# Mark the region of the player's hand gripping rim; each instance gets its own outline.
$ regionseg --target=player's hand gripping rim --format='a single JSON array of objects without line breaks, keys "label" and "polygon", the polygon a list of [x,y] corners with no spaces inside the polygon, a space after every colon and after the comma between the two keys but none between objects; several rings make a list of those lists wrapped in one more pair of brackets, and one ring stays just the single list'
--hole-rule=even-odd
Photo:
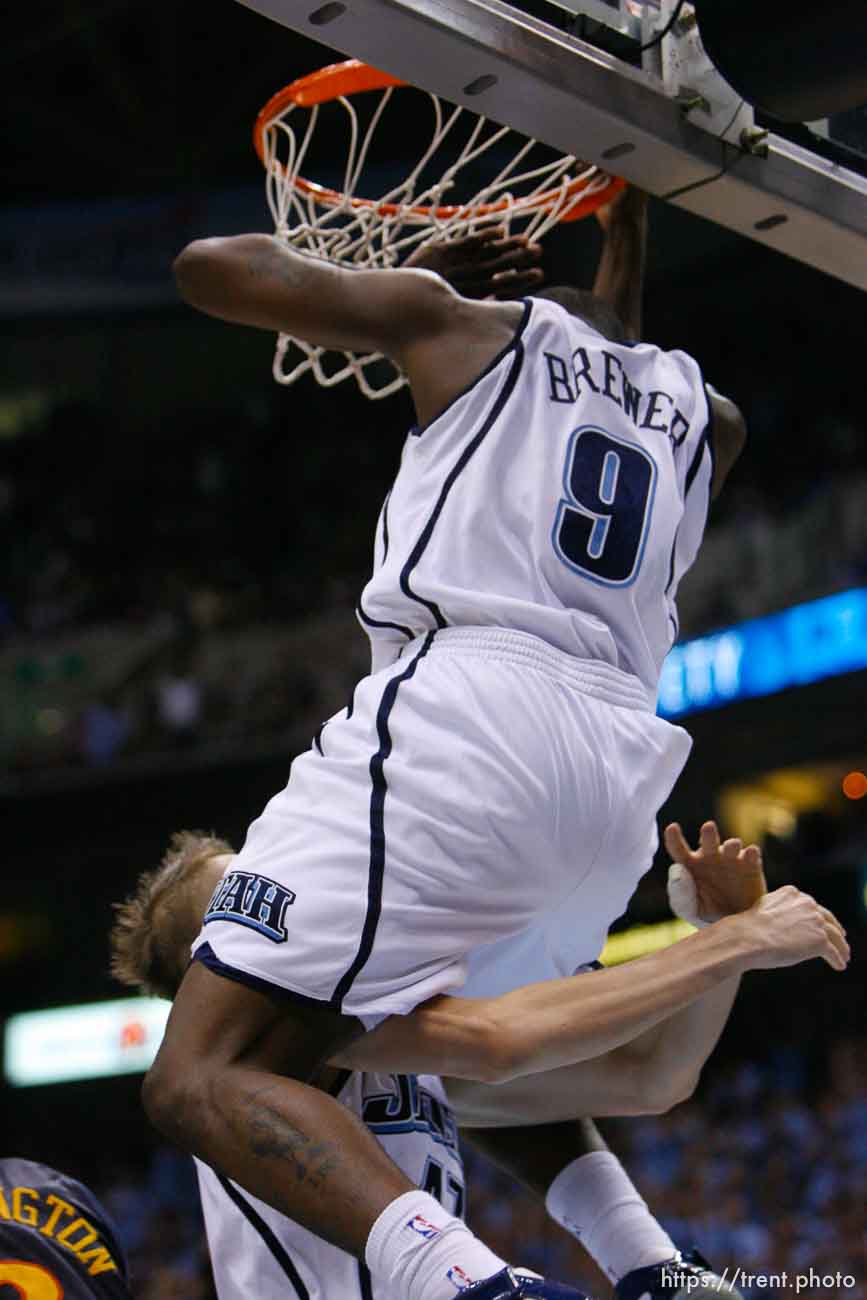
[{"label": "player's hand gripping rim", "polygon": [[542,247],[521,235],[509,236],[502,226],[491,226],[472,234],[449,240],[433,240],[415,251],[404,263],[405,267],[434,271],[448,281],[457,292],[471,298],[514,299],[539,288],[545,277],[540,266]]}]

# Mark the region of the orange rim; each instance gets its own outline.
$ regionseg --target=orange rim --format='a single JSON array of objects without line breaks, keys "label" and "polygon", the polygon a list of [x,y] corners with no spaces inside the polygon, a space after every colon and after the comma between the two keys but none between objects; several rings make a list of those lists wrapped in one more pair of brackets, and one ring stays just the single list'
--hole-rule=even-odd
[{"label": "orange rim", "polygon": [[[266,166],[265,133],[274,120],[291,106],[311,108],[344,97],[387,88],[405,86],[410,83],[353,59],[327,66],[292,82],[270,98],[257,115],[253,135],[254,147],[261,162]],[[346,203],[355,209],[375,210],[378,215],[392,217],[401,214],[447,221],[468,209],[467,205],[410,206],[347,195],[299,176],[293,182],[294,187],[320,205],[330,207]],[[616,177],[609,177],[605,186],[590,195],[584,193],[589,183],[589,178],[578,178],[564,189],[558,187],[541,193],[523,208],[524,213],[552,207],[557,203],[574,196],[576,201],[558,218],[561,223],[580,220],[611,201],[625,186],[625,181]],[[479,217],[496,217],[513,206],[507,198],[472,208],[473,215]]]}]

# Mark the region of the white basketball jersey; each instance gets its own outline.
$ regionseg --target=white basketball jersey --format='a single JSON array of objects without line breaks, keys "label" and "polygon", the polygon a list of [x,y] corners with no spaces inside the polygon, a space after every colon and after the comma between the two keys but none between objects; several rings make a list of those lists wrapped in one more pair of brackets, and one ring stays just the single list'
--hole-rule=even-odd
[{"label": "white basketball jersey", "polygon": [[[363,1263],[310,1233],[196,1159],[208,1245],[219,1300],[392,1300],[374,1283]],[[448,1106],[440,1079],[430,1076],[398,1076],[354,1073],[350,1075],[337,1099],[366,1123],[393,1161],[420,1187],[438,1199],[451,1214],[464,1215],[464,1179],[455,1123]]]},{"label": "white basketball jersey", "polygon": [[374,672],[394,660],[403,645],[423,631],[451,625],[494,626],[528,632],[573,655],[607,662],[638,677],[655,700],[661,664],[677,633],[675,597],[678,582],[695,558],[705,525],[713,467],[709,404],[699,367],[687,354],[644,344],[616,344],[554,303],[529,298],[515,338],[475,383],[424,429],[410,430],[399,471],[381,514],[376,537],[374,574],[363,593],[358,614],[372,641]]}]

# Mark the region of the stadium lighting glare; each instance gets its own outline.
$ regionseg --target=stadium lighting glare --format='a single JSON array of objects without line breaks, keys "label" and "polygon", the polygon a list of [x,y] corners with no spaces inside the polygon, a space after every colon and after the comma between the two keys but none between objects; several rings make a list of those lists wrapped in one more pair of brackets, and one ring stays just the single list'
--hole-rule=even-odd
[{"label": "stadium lighting glare", "polygon": [[851,800],[857,800],[867,796],[867,776],[864,772],[858,771],[851,771],[843,778],[842,785],[842,789],[845,796]]},{"label": "stadium lighting glare", "polygon": [[794,606],[768,616],[740,623],[710,635],[676,644],[666,658],[661,677],[657,711],[664,717],[675,718],[703,710],[721,707],[737,700],[769,695],[789,688],[807,685],[822,678],[867,668],[867,586]]},{"label": "stadium lighting glare", "polygon": [[62,1007],[15,1015],[6,1022],[4,1037],[4,1077],[12,1086],[27,1086],[98,1078],[146,1071],[152,1061],[163,1035],[170,1008],[169,1002],[153,998],[124,998],[95,1003]]},{"label": "stadium lighting glare", "polygon": [[669,920],[648,924],[637,925],[610,935],[601,954],[600,960],[604,966],[613,966],[627,962],[668,947],[694,932],[695,927],[684,920],[673,918]]}]

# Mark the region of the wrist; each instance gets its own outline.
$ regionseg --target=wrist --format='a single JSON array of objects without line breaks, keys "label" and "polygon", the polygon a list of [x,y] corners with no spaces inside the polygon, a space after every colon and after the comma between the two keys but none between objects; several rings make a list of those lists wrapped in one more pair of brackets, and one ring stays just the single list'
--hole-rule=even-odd
[{"label": "wrist", "polygon": [[757,953],[761,946],[759,933],[752,915],[749,911],[725,916],[700,933],[706,936],[714,936],[724,944],[724,960],[730,967],[730,975],[740,975],[753,967]]}]

